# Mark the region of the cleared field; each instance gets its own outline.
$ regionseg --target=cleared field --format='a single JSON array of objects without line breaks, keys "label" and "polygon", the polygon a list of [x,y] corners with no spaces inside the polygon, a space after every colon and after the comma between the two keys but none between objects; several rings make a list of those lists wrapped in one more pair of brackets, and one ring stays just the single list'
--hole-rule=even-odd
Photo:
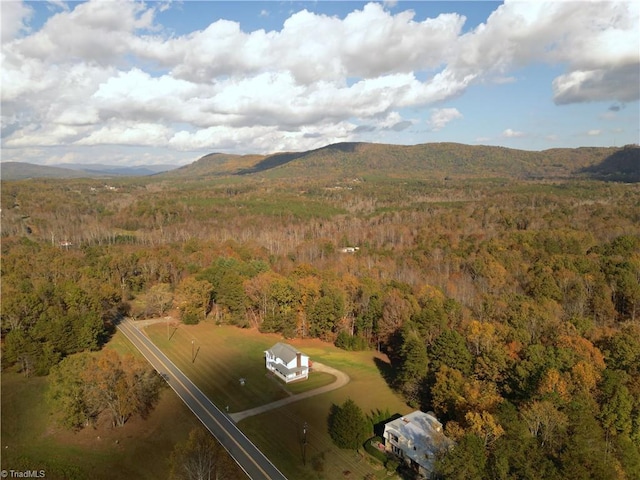
[{"label": "cleared field", "polygon": [[[72,479],[111,480],[115,478],[156,479],[168,478],[169,470],[168,459],[176,443],[185,441],[190,430],[199,423],[178,397],[169,389],[164,390],[156,407],[146,419],[134,418],[120,428],[112,428],[108,422],[76,433],[62,429],[55,424],[52,408],[44,399],[49,379],[41,377],[26,378],[10,370],[2,371],[1,381],[2,387],[2,439],[1,468],[7,470],[45,470],[47,479]],[[134,353],[128,341],[117,332],[107,346],[123,353]]]},{"label": "cleared field", "polygon": [[[237,335],[241,331],[237,328],[221,327],[203,323],[195,326],[180,325],[171,338],[167,340],[166,327],[160,324],[150,326],[146,329],[150,337],[185,374],[189,376],[210,399],[220,408],[228,406],[231,413],[258,406],[290,395],[280,383],[266,376],[264,367],[263,352],[271,346],[269,339],[256,335]],[[244,385],[239,381],[244,378]]]},{"label": "cleared field", "polygon": [[[310,356],[311,360],[320,362],[343,371],[352,379],[345,387],[282,407],[264,414],[241,421],[239,426],[281,470],[290,479],[317,479],[362,478],[371,472],[379,478],[388,478],[383,469],[371,462],[366,454],[362,456],[351,451],[341,450],[334,446],[327,432],[327,417],[332,404],[340,404],[350,397],[367,413],[377,409],[404,414],[412,410],[388,386],[380,373],[378,364],[386,362],[386,357],[375,352],[347,352],[317,340],[287,340]],[[204,322],[194,326],[181,325],[168,342],[166,326],[158,324],[146,328],[153,340],[221,408],[229,406],[230,413],[261,405],[282,398],[294,389],[296,394],[303,388],[321,386],[312,375],[309,381],[286,386],[265,373],[263,352],[282,338],[278,336]],[[306,454],[303,460],[302,427],[306,421],[308,425]],[[240,385],[239,378],[246,378],[245,387]],[[195,358],[192,362],[192,347]]]}]

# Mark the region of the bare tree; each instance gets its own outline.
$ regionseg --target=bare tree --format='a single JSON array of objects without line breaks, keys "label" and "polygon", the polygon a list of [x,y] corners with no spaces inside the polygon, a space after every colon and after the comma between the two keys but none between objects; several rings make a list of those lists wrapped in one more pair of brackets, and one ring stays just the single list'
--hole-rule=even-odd
[{"label": "bare tree", "polygon": [[220,480],[246,478],[240,469],[224,449],[209,432],[201,427],[191,429],[187,442],[176,445],[170,459],[171,467],[170,479],[175,480]]}]

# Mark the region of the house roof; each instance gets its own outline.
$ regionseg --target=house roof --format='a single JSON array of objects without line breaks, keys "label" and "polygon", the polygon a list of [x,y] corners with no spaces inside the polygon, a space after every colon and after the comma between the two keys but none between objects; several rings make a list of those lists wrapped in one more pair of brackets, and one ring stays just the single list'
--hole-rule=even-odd
[{"label": "house roof", "polygon": [[296,358],[297,354],[300,353],[297,349],[290,345],[280,342],[271,347],[268,351],[277,358],[279,358],[287,364]]},{"label": "house roof", "polygon": [[442,425],[433,415],[420,411],[416,411],[390,422],[385,425],[385,432],[389,431],[399,437],[399,444],[407,456],[425,468],[431,470],[435,456],[441,449],[449,446],[453,442],[442,433]]}]

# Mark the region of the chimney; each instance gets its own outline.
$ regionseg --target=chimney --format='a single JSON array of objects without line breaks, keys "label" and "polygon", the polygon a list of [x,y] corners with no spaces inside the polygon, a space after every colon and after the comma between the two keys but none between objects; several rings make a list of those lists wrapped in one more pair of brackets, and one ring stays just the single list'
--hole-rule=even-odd
[{"label": "chimney", "polygon": [[301,367],[301,353],[299,352],[296,353],[297,367]]}]

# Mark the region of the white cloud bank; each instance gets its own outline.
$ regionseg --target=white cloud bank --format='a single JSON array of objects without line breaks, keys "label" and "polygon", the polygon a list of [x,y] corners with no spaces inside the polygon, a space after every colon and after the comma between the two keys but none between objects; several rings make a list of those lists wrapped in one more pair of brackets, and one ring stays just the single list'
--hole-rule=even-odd
[{"label": "white cloud bank", "polygon": [[505,138],[517,138],[524,137],[525,133],[520,131],[516,131],[510,128],[508,128],[502,132],[502,136]]},{"label": "white cloud bank", "polygon": [[[415,122],[401,115],[402,109],[427,107],[429,127],[435,132],[463,115],[455,108],[433,109],[434,105],[460,96],[475,83],[513,81],[510,71],[539,62],[562,66],[565,70],[550,86],[556,104],[606,100],[624,102],[639,99],[639,9],[637,3],[561,2],[542,3],[508,2],[498,7],[483,25],[463,34],[464,17],[454,13],[416,21],[413,11],[390,12],[380,3],[371,3],[341,19],[303,10],[289,16],[280,31],[242,31],[238,23],[220,19],[202,30],[173,37],[154,18],[167,4],[119,1],[89,1],[52,15],[39,31],[31,32],[28,25],[32,12],[28,4],[2,1],[2,105],[3,157],[15,149],[38,146],[150,145],[183,151],[203,151],[221,149],[240,152],[314,148],[335,141],[352,140],[358,132],[379,128],[403,130]],[[507,128],[503,137],[520,137],[522,133]]]},{"label": "white cloud bank", "polygon": [[458,119],[464,116],[455,108],[443,108],[441,109],[433,109],[429,118],[428,123],[434,132],[440,130],[446,125],[453,120]]}]

